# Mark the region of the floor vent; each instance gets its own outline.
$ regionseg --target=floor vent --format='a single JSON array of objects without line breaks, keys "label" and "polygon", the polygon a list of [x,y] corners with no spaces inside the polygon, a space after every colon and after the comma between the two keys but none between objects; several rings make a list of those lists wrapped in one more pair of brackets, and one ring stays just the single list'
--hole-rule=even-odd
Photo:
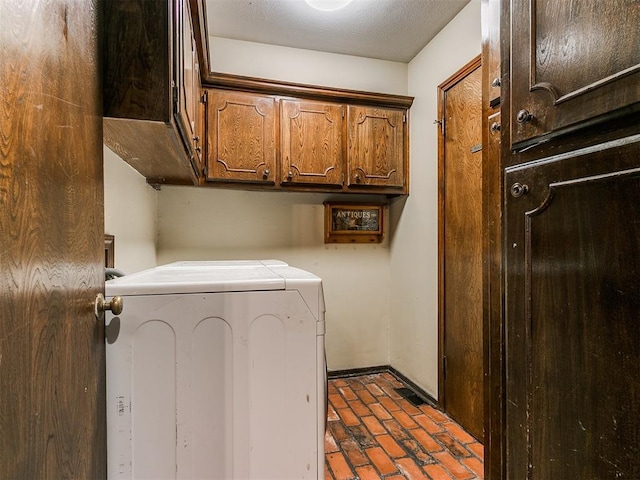
[{"label": "floor vent", "polygon": [[415,393],[411,389],[402,387],[404,388],[399,388],[395,389],[398,394],[415,406],[419,406],[427,403],[422,399]]}]

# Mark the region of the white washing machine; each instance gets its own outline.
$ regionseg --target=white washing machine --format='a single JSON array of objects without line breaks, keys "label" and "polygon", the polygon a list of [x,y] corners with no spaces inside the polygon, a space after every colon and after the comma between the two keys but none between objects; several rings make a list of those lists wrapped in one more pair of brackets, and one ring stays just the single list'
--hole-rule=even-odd
[{"label": "white washing machine", "polygon": [[326,381],[324,355],[324,302],[321,280],[317,276],[275,260],[267,261],[178,262],[108,281],[106,287],[107,297],[123,297],[124,311],[116,317],[108,311],[106,316],[108,479],[324,479],[324,442]]}]

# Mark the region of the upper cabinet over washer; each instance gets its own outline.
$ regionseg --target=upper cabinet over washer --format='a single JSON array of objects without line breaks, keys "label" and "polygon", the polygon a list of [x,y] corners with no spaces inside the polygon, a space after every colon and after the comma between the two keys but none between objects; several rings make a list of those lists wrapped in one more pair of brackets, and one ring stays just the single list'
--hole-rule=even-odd
[{"label": "upper cabinet over washer", "polygon": [[104,15],[103,44],[104,49],[103,64],[104,143],[154,184],[193,184],[197,181],[199,157],[200,101],[200,74],[189,0],[105,0],[103,8]]},{"label": "upper cabinet over washer", "polygon": [[223,91],[208,88],[207,93],[208,112],[207,145],[207,159],[206,180],[211,181],[245,182],[273,184],[276,170],[275,129],[275,102],[272,97],[250,93]]},{"label": "upper cabinet over washer", "polygon": [[404,188],[407,180],[405,173],[406,168],[405,135],[406,112],[401,110],[375,107],[349,106],[348,113],[348,183],[349,187],[372,186],[399,188]]},{"label": "upper cabinet over washer", "polygon": [[319,184],[341,186],[343,182],[343,128],[344,106],[336,104],[298,100],[282,100],[280,120],[282,167],[282,182],[293,184]]}]

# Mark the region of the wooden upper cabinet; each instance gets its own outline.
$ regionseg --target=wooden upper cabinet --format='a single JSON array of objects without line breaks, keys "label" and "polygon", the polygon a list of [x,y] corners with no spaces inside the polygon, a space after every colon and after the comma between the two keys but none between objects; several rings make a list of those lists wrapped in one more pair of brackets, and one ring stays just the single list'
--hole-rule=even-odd
[{"label": "wooden upper cabinet", "polygon": [[347,186],[352,187],[360,187],[369,186],[406,188],[406,171],[405,130],[406,111],[402,110],[373,107],[355,106],[349,105],[348,110],[348,155],[347,159],[348,181]]},{"label": "wooden upper cabinet", "polygon": [[283,184],[316,184],[342,186],[343,182],[343,115],[344,109],[343,105],[308,101],[290,100],[281,100],[280,126],[281,136],[281,178]]},{"label": "wooden upper cabinet", "polygon": [[512,22],[511,67],[511,149],[519,149],[562,133],[628,113],[640,111],[640,8],[636,0],[581,0],[577,2],[550,0],[512,0],[511,7]]},{"label": "wooden upper cabinet", "polygon": [[201,89],[200,73],[190,5],[188,0],[175,0],[175,14],[179,40],[176,44],[175,56],[176,66],[176,82],[177,97],[174,109],[175,120],[192,162],[198,170],[202,169],[201,115],[200,108],[202,94]]},{"label": "wooden upper cabinet", "polygon": [[276,135],[275,98],[257,94],[209,89],[208,93],[207,172],[207,180],[214,181],[265,183],[274,184],[276,168],[276,156],[275,143]]},{"label": "wooden upper cabinet", "polygon": [[182,184],[193,185],[198,175],[187,143],[194,135],[188,132],[193,129],[194,111],[198,109],[193,98],[199,95],[198,76],[191,53],[182,54],[184,45],[186,50],[191,50],[193,37],[188,0],[105,0],[103,7],[103,89],[104,143],[146,178],[150,184]]}]

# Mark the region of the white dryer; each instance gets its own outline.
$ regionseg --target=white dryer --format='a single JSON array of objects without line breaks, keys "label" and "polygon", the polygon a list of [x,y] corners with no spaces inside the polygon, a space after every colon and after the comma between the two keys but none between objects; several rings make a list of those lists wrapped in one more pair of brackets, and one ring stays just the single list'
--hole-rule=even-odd
[{"label": "white dryer", "polygon": [[324,479],[324,442],[326,383],[324,355],[324,303],[321,279],[310,273],[272,259],[268,261],[178,262],[108,281],[105,288],[108,298],[117,295],[123,297],[124,309],[119,317],[107,312],[107,397],[108,479]]}]

